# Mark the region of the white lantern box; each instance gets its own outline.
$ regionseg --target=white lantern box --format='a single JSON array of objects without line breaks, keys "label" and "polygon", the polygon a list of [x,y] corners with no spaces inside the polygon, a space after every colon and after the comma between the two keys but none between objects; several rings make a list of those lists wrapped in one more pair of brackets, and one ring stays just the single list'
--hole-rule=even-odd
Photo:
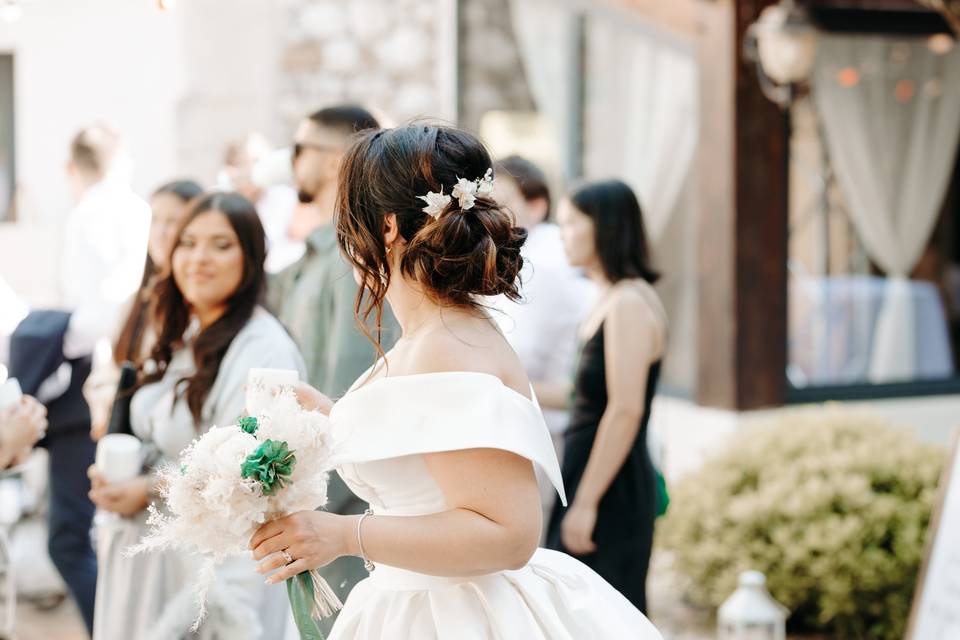
[{"label": "white lantern box", "polygon": [[766,580],[764,574],[758,571],[746,571],[740,575],[737,589],[720,607],[718,613],[718,640],[785,640],[785,628],[789,610],[779,603],[770,595],[765,586]]}]

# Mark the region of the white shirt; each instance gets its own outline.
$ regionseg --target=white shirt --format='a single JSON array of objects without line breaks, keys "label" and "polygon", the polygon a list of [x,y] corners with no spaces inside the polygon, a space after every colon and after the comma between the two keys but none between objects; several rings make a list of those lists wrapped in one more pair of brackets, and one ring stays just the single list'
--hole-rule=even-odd
[{"label": "white shirt", "polygon": [[305,241],[289,238],[288,231],[298,200],[296,191],[287,185],[274,185],[264,189],[256,205],[267,239],[267,256],[264,269],[269,273],[278,273],[301,257],[305,250]]},{"label": "white shirt", "polygon": [[[500,296],[493,300],[493,305],[500,313],[495,314],[498,324],[525,367],[532,382],[569,382],[573,379],[578,343],[577,330],[596,297],[595,287],[580,271],[570,266],[565,256],[558,226],[548,223],[541,223],[530,230],[522,251],[525,264],[521,273],[521,292],[524,298],[519,304]],[[562,410],[543,410],[548,428],[555,434],[562,433],[567,425],[568,413]]]},{"label": "white shirt", "polygon": [[92,353],[98,340],[110,334],[116,324],[116,317],[124,303],[139,287],[145,263],[151,214],[148,204],[136,195],[128,185],[120,181],[106,179],[89,187],[75,208],[69,213],[65,222],[60,281],[62,307],[73,312],[64,342],[64,355],[71,359]]}]

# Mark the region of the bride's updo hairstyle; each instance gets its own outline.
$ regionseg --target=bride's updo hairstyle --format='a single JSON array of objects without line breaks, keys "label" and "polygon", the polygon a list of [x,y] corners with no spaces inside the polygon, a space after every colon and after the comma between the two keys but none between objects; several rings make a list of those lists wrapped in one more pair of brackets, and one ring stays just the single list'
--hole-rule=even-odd
[{"label": "bride's updo hairstyle", "polygon": [[424,211],[428,203],[418,197],[432,193],[450,196],[459,179],[481,182],[493,165],[487,150],[475,136],[454,128],[421,124],[359,133],[344,157],[340,172],[336,221],[337,237],[341,249],[363,277],[354,308],[362,329],[373,311],[379,328],[383,304],[391,274],[384,239],[385,215],[396,214],[399,234],[407,243],[393,248],[402,252],[399,265],[401,273],[417,282],[431,298],[443,305],[480,309],[479,297],[501,295],[519,300],[518,278],[523,262],[520,253],[527,231],[514,225],[514,216],[500,206],[485,189],[477,191],[472,207],[462,206],[458,197],[450,197],[448,205],[435,208],[436,218]]}]

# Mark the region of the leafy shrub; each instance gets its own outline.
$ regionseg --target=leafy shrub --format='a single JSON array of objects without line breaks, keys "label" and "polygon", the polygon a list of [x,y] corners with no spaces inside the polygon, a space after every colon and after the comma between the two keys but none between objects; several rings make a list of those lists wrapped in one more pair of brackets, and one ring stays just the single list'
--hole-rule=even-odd
[{"label": "leafy shrub", "polygon": [[739,572],[754,568],[766,574],[771,595],[793,611],[789,625],[797,631],[820,630],[845,638],[902,638],[923,553],[924,538],[944,457],[942,449],[917,443],[907,431],[894,429],[871,415],[834,408],[787,412],[770,422],[737,432],[724,450],[671,488],[672,506],[658,534],[659,543],[674,553],[676,569],[690,580],[688,598],[697,604],[716,607],[734,590]]}]

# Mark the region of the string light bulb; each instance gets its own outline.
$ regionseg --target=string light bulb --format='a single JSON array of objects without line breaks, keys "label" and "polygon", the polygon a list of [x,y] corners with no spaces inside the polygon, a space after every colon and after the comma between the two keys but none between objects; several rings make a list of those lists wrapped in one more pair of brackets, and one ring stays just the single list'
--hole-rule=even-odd
[{"label": "string light bulb", "polygon": [[930,36],[927,40],[927,47],[935,54],[940,55],[944,55],[950,52],[953,48],[955,44],[954,38],[945,33],[939,33]]},{"label": "string light bulb", "polygon": [[157,8],[161,11],[170,11],[176,8],[176,0],[156,0]]}]

